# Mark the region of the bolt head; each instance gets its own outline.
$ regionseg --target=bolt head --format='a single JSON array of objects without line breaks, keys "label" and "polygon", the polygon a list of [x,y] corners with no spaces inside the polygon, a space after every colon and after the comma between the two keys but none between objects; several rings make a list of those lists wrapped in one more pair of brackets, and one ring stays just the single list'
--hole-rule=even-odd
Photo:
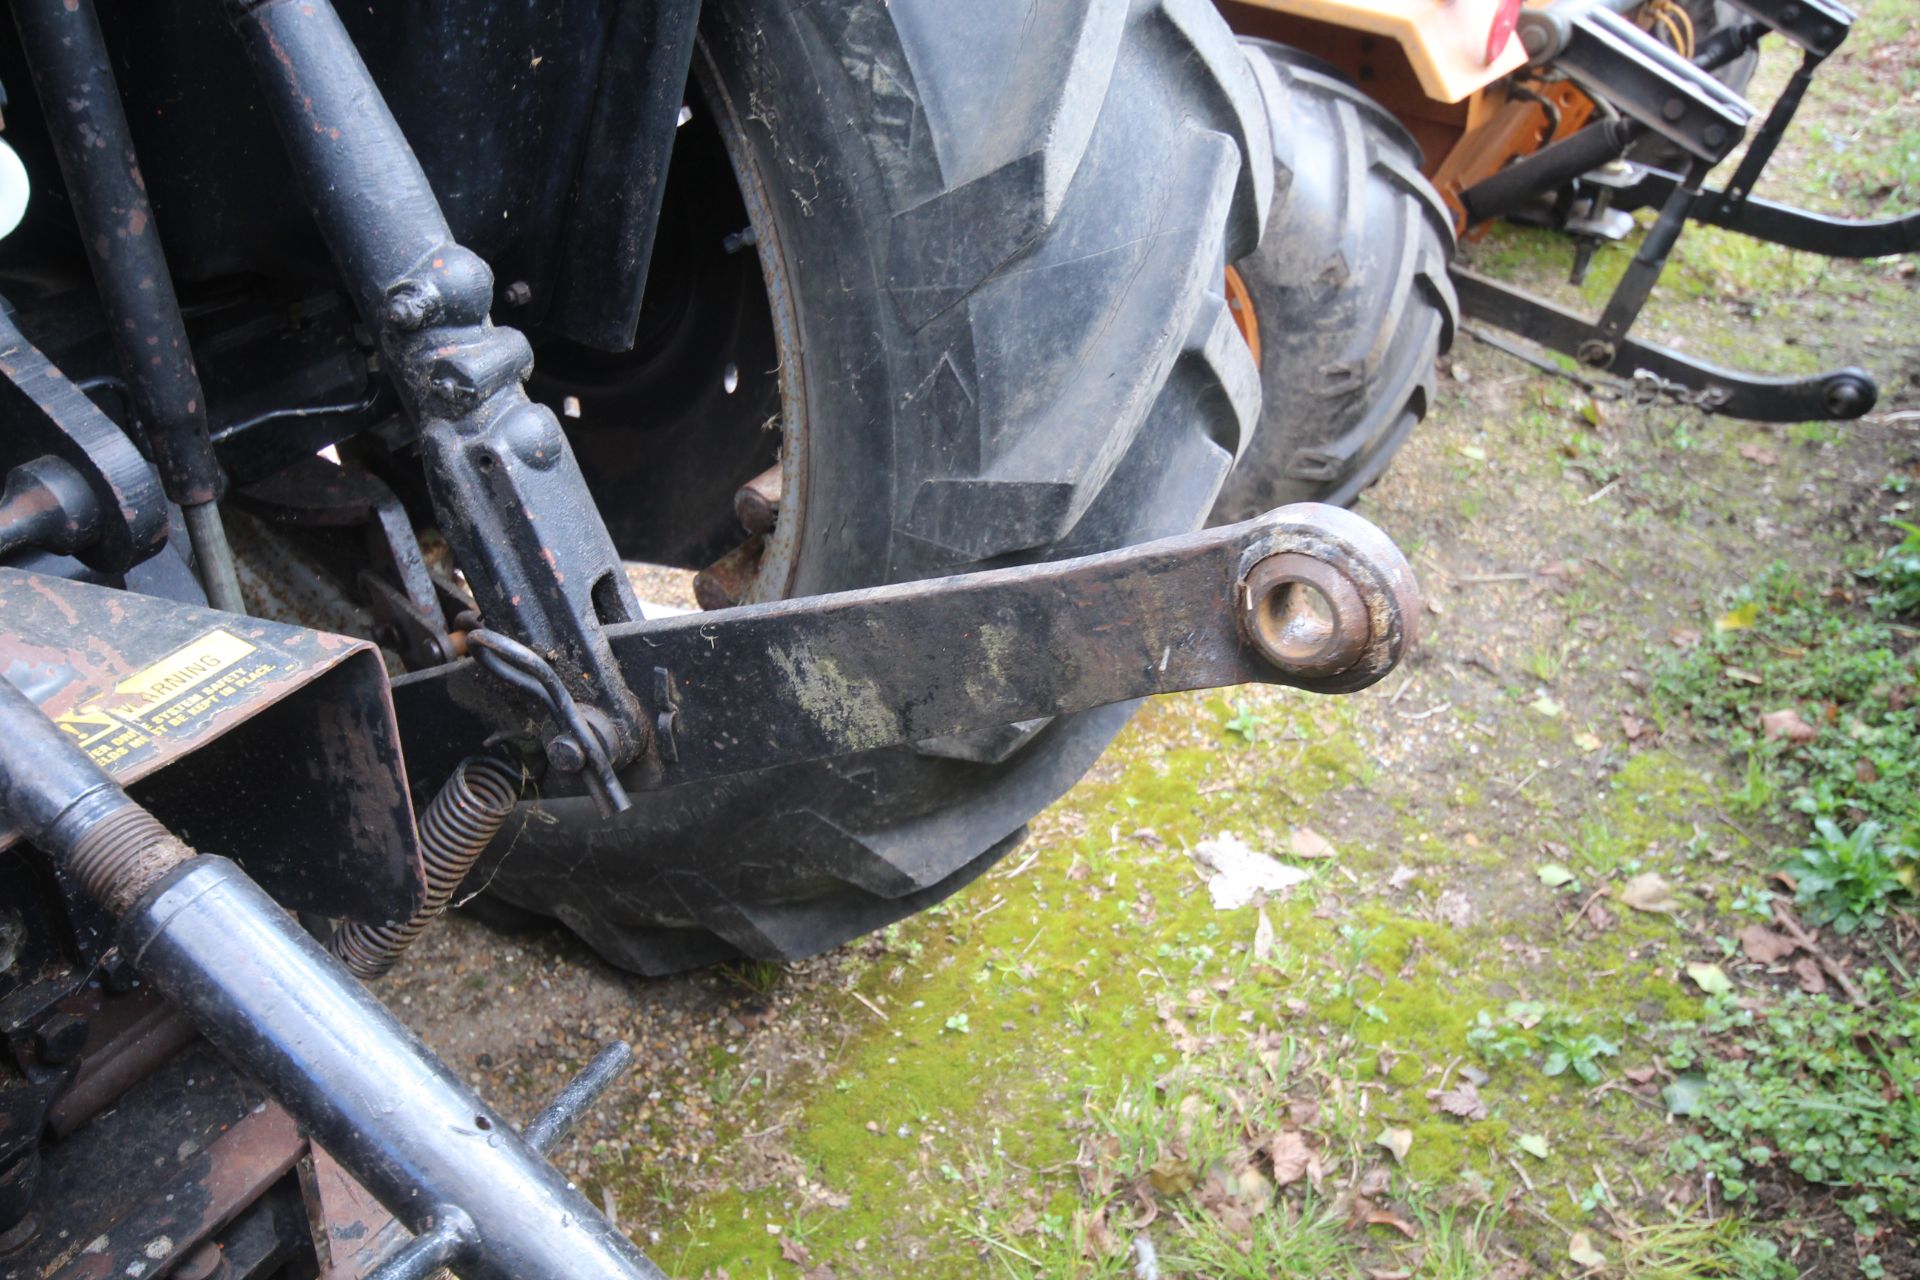
[{"label": "bolt head", "polygon": [[561,734],[548,742],[545,749],[549,765],[558,772],[571,774],[582,772],[586,763],[586,756],[580,743],[571,734]]},{"label": "bolt head", "polygon": [[532,300],[532,290],[530,284],[523,280],[511,282],[504,291],[504,299],[508,306],[517,308],[526,307]]}]

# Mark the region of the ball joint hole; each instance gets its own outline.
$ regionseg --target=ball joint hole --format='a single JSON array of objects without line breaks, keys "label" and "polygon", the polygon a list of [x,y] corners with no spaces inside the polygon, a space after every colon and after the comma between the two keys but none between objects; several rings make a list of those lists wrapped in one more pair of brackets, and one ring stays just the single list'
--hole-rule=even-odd
[{"label": "ball joint hole", "polygon": [[1303,582],[1288,582],[1275,585],[1261,603],[1257,625],[1279,652],[1302,661],[1309,660],[1321,654],[1333,635],[1334,625],[1332,604],[1319,589]]}]

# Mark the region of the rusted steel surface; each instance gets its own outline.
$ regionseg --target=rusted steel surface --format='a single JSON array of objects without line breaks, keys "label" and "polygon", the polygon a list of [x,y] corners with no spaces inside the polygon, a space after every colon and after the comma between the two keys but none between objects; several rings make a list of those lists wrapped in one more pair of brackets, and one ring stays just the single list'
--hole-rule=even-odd
[{"label": "rusted steel surface", "polygon": [[292,1117],[270,1102],[242,1118],[203,1151],[188,1160],[160,1192],[141,1201],[105,1230],[86,1242],[79,1252],[51,1275],[51,1280],[106,1280],[110,1278],[162,1276],[194,1252],[194,1247],[232,1219],[293,1168],[306,1146]]},{"label": "rusted steel surface", "polygon": [[[628,770],[629,787],[664,786],[1055,715],[1159,693],[1244,683],[1281,683],[1327,693],[1357,690],[1385,676],[1413,643],[1419,600],[1411,572],[1389,539],[1365,520],[1337,508],[1300,503],[1243,523],[1091,557],[623,625],[608,632],[633,685],[654,688],[665,671],[678,698],[670,748],[664,740],[648,771]],[[395,695],[412,764],[435,756],[440,741],[471,741],[479,725],[458,723],[488,699],[483,677],[470,663],[396,681]],[[1299,589],[1319,590],[1296,570],[1300,559],[1313,562],[1323,586],[1340,596],[1329,604],[1339,635],[1296,654],[1256,639],[1264,620],[1288,614]],[[1277,556],[1295,557],[1295,572],[1252,579],[1256,566]]]},{"label": "rusted steel surface", "polygon": [[99,989],[91,989],[76,996],[98,1007],[89,1013],[89,1041],[73,1081],[48,1110],[48,1127],[56,1137],[64,1137],[110,1105],[155,1068],[194,1041],[199,1035],[188,1021],[151,993],[138,992],[114,999],[103,999]]},{"label": "rusted steel surface", "polygon": [[[103,769],[197,847],[243,851],[250,872],[291,908],[378,922],[407,917],[421,900],[422,873],[384,669],[376,649],[362,641],[18,571],[0,568],[0,673],[19,687]],[[0,849],[19,838],[16,828],[0,824]]]},{"label": "rusted steel surface", "polygon": [[410,1234],[324,1149],[311,1146],[299,1166],[301,1188],[309,1217],[318,1264],[318,1280],[358,1280],[370,1272],[379,1261],[404,1245]]}]

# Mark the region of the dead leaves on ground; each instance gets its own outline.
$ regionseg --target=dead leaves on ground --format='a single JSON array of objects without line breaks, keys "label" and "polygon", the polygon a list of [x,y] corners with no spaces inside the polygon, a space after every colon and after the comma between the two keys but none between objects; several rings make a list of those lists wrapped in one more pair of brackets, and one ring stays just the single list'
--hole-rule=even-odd
[{"label": "dead leaves on ground", "polygon": [[1425,1096],[1437,1112],[1470,1121],[1484,1120],[1488,1118],[1488,1111],[1472,1080],[1463,1079],[1451,1089],[1439,1089],[1428,1091]]}]

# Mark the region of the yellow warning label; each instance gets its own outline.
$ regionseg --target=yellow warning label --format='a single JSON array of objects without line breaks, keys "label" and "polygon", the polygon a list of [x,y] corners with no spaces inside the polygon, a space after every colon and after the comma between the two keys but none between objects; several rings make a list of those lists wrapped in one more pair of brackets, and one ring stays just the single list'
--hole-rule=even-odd
[{"label": "yellow warning label", "polygon": [[233,700],[250,685],[279,669],[280,664],[261,654],[255,645],[223,629],[216,629],[117,682],[112,693],[85,700],[81,706],[54,718],[63,730],[77,738],[95,762],[107,768],[160,737],[187,729],[204,715]]}]

